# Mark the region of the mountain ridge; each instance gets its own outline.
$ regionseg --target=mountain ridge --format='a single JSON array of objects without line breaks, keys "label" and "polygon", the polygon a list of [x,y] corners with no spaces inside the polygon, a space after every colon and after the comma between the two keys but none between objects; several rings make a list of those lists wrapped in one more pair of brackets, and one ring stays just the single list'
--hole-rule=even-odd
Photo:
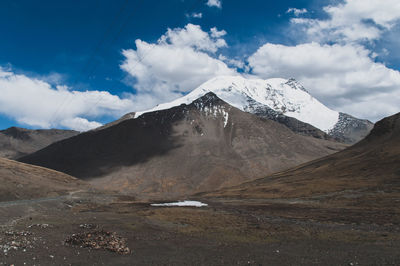
[{"label": "mountain ridge", "polygon": [[77,135],[79,132],[71,130],[51,129],[39,129],[35,130],[16,127],[11,127],[4,130],[0,130],[0,157],[3,157],[11,159],[16,159],[39,150],[57,141]]}]

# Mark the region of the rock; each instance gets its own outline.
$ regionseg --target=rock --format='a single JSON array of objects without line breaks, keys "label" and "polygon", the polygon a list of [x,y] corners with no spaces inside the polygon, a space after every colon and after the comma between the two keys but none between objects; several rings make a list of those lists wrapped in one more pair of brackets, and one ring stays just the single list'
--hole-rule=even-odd
[{"label": "rock", "polygon": [[96,230],[77,234],[73,234],[65,240],[66,244],[78,246],[84,248],[88,248],[97,250],[102,249],[117,253],[123,255],[130,254],[130,250],[127,246],[125,239],[117,235],[116,232],[112,232],[101,230]]}]

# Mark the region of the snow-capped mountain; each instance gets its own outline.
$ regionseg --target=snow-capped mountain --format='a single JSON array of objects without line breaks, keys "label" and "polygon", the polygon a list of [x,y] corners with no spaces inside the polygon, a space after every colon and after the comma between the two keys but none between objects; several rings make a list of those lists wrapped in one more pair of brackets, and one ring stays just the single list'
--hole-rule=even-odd
[{"label": "snow-capped mountain", "polygon": [[185,96],[168,103],[161,104],[147,111],[136,113],[136,118],[143,113],[166,109],[183,104],[189,104],[209,92],[213,92],[221,99],[235,107],[243,111],[252,112],[257,105],[264,105],[278,112],[310,124],[326,132],[333,128],[338,121],[339,117],[339,113],[328,108],[310,95],[298,82],[293,79],[288,80],[277,78],[265,80],[259,79],[249,79],[239,76],[221,76],[212,79],[206,82]]},{"label": "snow-capped mountain", "polygon": [[[343,137],[343,132],[353,131],[345,127],[351,126],[352,123],[344,123],[343,116],[338,112],[330,109],[309,94],[303,86],[294,79],[286,79],[276,78],[264,80],[260,79],[248,79],[241,76],[219,76],[204,83],[188,94],[171,102],[158,105],[150,110],[135,113],[135,118],[145,113],[155,111],[167,109],[184,104],[189,104],[209,92],[213,92],[220,98],[231,105],[243,111],[253,113],[259,115],[261,109],[266,110],[274,115],[282,115],[294,118],[321,130],[330,135]],[[363,132],[357,135],[366,136],[372,127],[371,122],[354,118],[361,123],[362,127],[357,129]],[[347,139],[344,137],[342,141],[350,143],[358,141],[360,139]],[[337,129],[341,129],[341,134],[337,134]]]}]

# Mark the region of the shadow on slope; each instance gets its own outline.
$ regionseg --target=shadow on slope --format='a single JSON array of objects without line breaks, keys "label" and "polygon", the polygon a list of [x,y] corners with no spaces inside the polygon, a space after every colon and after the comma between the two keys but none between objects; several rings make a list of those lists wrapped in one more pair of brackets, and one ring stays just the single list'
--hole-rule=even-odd
[{"label": "shadow on slope", "polygon": [[166,111],[166,115],[161,117],[155,112],[145,114],[136,119],[130,119],[108,128],[86,132],[79,135],[53,144],[37,152],[21,158],[20,161],[53,169],[64,172],[82,179],[104,175],[111,172],[116,168],[123,166],[127,166],[142,163],[152,157],[165,154],[169,151],[180,146],[178,137],[171,137],[172,124],[183,117],[183,113],[177,107]]}]

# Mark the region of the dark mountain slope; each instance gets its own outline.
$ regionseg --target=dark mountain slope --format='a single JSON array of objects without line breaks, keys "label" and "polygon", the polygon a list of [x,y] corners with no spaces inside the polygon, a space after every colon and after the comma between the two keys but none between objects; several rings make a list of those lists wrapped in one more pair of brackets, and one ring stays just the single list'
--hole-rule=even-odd
[{"label": "dark mountain slope", "polygon": [[22,158],[21,161],[55,169],[92,182],[99,187],[123,191],[142,197],[172,198],[191,194],[195,192],[230,186],[290,167],[335,152],[345,147],[341,144],[311,137],[300,136],[279,123],[258,117],[252,114],[241,111],[222,101],[214,93],[209,93],[188,105],[183,104],[170,109],[146,113],[135,119],[129,119],[102,129],[88,132],[53,144],[35,153]]},{"label": "dark mountain slope", "polygon": [[39,150],[53,143],[79,134],[79,132],[70,130],[61,130],[57,129],[43,130],[34,130],[12,127],[5,130],[0,130],[0,157],[4,157],[12,159],[15,159],[34,152]]}]

